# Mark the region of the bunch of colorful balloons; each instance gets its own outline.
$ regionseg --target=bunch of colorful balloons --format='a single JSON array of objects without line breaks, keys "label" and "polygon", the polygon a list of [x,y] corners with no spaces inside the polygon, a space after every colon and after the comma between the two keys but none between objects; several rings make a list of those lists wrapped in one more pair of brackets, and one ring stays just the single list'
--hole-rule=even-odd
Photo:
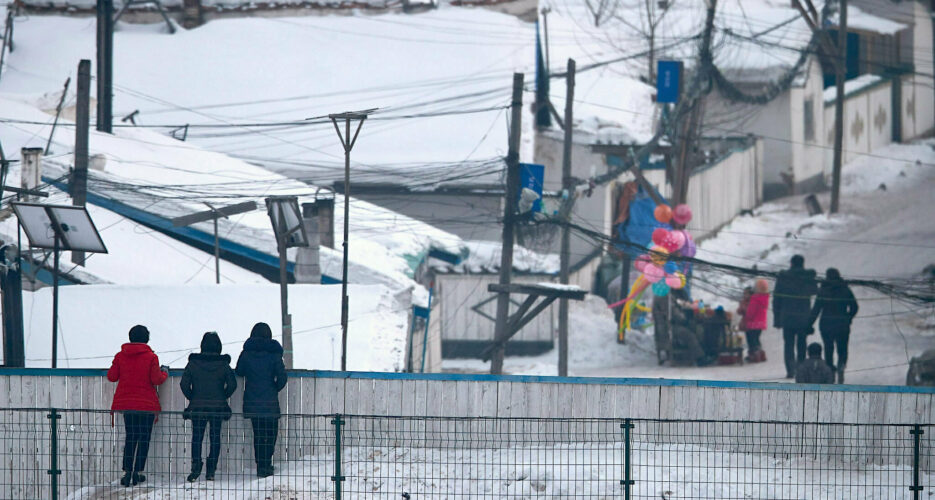
[{"label": "bunch of colorful balloons", "polygon": [[610,305],[611,308],[626,305],[625,313],[632,309],[634,303],[638,301],[645,289],[651,286],[653,293],[658,296],[666,296],[670,290],[683,288],[686,284],[685,268],[670,260],[670,256],[679,255],[686,257],[694,257],[697,248],[689,232],[683,229],[674,229],[673,225],[683,227],[692,219],[691,208],[684,204],[680,204],[673,209],[666,205],[657,205],[654,211],[654,216],[659,225],[652,233],[652,240],[647,246],[651,251],[636,258],[633,266],[641,273],[634,283],[627,297],[619,302]]}]

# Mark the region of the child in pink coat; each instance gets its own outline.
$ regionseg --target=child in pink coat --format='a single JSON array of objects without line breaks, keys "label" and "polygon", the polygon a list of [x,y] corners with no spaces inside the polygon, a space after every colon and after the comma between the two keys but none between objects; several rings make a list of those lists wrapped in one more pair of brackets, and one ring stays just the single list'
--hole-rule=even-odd
[{"label": "child in pink coat", "polygon": [[747,302],[742,314],[741,324],[746,336],[749,353],[747,359],[748,362],[760,362],[766,360],[765,353],[761,348],[760,335],[767,326],[767,314],[769,302],[769,287],[767,281],[762,278],[756,281],[753,293]]}]

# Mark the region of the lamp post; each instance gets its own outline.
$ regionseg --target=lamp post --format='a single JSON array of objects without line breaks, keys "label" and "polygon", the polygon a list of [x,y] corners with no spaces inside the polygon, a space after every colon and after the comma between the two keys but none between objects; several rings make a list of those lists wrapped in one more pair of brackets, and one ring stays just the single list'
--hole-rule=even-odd
[{"label": "lamp post", "polygon": [[282,335],[284,354],[284,362],[287,369],[293,369],[293,350],[291,317],[288,312],[287,284],[288,280],[286,251],[290,247],[308,246],[308,238],[305,232],[297,197],[293,196],[273,196],[266,199],[267,210],[276,236],[280,267],[280,284],[282,327]]}]

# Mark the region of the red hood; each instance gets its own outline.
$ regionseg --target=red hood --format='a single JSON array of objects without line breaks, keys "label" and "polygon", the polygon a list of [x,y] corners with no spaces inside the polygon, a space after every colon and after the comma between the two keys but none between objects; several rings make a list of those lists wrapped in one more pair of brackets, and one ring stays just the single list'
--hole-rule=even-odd
[{"label": "red hood", "polygon": [[143,343],[126,343],[122,345],[121,350],[122,353],[129,356],[133,356],[142,354],[153,353],[152,349],[147,344]]}]

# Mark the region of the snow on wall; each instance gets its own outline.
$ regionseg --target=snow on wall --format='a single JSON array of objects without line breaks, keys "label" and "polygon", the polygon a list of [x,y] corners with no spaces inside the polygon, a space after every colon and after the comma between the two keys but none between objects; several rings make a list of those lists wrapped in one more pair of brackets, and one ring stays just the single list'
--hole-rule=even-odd
[{"label": "snow on wall", "polygon": [[[844,110],[844,163],[850,162],[860,155],[869,153],[892,142],[892,89],[893,81],[874,80],[876,85],[868,86],[864,85],[860,90],[846,96]],[[824,170],[826,176],[830,175],[833,159],[836,102],[826,102],[823,112],[825,129],[824,138],[826,146]]]},{"label": "snow on wall", "polygon": [[[281,340],[279,285],[262,285],[205,285],[136,287],[104,285],[61,287],[60,292],[58,367],[109,367],[112,357],[127,340],[127,333],[134,324],[146,325],[151,333],[150,344],[163,363],[175,368],[184,368],[189,353],[198,352],[201,338],[205,331],[218,331],[224,345],[224,351],[236,358],[253,325],[261,321],[269,324],[276,339]],[[348,347],[348,367],[356,370],[397,371],[403,369],[408,331],[408,308],[399,306],[386,286],[349,285],[350,313]],[[340,307],[341,288],[329,285],[289,285],[289,309],[293,319],[294,365],[301,369],[335,369],[340,367],[341,349]],[[27,367],[50,367],[51,288],[23,293]]]}]

